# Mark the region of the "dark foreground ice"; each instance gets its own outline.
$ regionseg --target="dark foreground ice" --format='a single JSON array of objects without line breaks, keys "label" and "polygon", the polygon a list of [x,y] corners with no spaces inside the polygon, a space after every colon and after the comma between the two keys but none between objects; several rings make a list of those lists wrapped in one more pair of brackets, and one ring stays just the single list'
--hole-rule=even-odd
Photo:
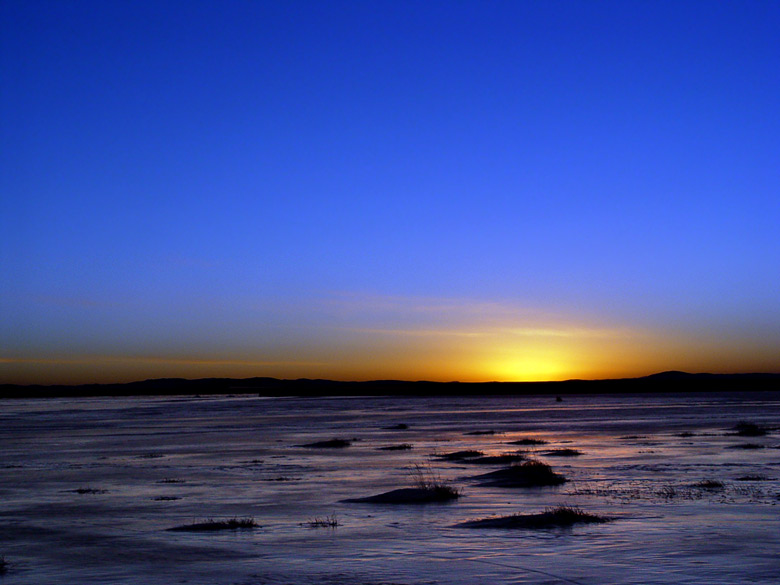
[{"label": "dark foreground ice", "polygon": [[[778,584],[780,574],[780,431],[757,437],[739,437],[731,430],[740,420],[780,429],[780,393],[571,396],[558,403],[551,397],[358,398],[160,397],[0,401],[0,554],[9,564],[0,584],[298,584],[302,585],[617,584]],[[472,477],[497,469],[432,455],[477,449],[488,456],[527,449],[569,480],[561,486],[538,488],[479,487]],[[608,523],[538,530],[466,529],[456,524],[491,516],[538,513],[563,503],[615,519]],[[421,505],[355,504],[344,501],[412,486],[416,465],[463,492],[457,501]],[[252,530],[170,531],[171,527],[229,518],[254,518],[260,527]],[[338,438],[350,441],[348,448],[309,448],[302,446]],[[578,458],[545,457],[544,453],[567,448],[583,452]],[[546,444],[519,447],[508,443],[528,438],[546,439]],[[312,527],[314,519],[336,518],[338,527]],[[411,448],[384,450],[379,448],[407,443]]]}]

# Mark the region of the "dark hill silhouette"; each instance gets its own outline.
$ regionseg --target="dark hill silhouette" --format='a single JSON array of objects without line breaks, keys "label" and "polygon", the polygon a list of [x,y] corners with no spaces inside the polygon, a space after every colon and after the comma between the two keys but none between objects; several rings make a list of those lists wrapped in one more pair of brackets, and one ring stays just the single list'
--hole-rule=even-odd
[{"label": "dark hill silhouette", "polygon": [[675,371],[669,371],[638,378],[598,380],[574,380],[555,382],[481,382],[477,383],[383,380],[361,382],[306,379],[287,380],[265,377],[241,379],[223,378],[186,379],[178,378],[164,378],[117,384],[51,385],[22,385],[6,384],[0,385],[0,398],[15,398],[81,396],[186,395],[207,394],[257,394],[261,396],[362,396],[505,395],[546,394],[555,397],[570,394],[721,391],[763,391],[780,390],[780,374],[764,373],[732,374],[690,373]]}]

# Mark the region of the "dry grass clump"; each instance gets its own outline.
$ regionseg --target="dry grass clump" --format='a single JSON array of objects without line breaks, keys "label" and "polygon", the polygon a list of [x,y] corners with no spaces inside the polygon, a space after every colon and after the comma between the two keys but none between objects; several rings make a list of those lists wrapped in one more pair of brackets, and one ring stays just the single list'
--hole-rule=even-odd
[{"label": "dry grass clump", "polygon": [[403,504],[420,504],[451,501],[461,496],[460,490],[446,483],[433,471],[428,467],[417,464],[409,471],[414,487],[398,489],[369,497],[349,499],[345,502],[356,503]]},{"label": "dry grass clump", "polygon": [[379,447],[378,450],[389,451],[410,450],[414,447],[408,443],[402,443],[404,444],[392,445],[383,447]]},{"label": "dry grass clump", "polygon": [[218,520],[209,519],[205,521],[197,523],[174,527],[166,530],[170,531],[201,532],[205,532],[227,530],[242,530],[258,528],[260,527],[253,518],[230,518],[232,519]]},{"label": "dry grass clump", "polygon": [[463,450],[459,451],[436,455],[434,456],[440,459],[450,461],[456,461],[461,462],[465,460],[483,456],[485,454],[481,451],[475,450]]},{"label": "dry grass clump", "polygon": [[549,465],[538,460],[530,459],[521,463],[496,471],[478,476],[476,478],[488,480],[477,485],[485,487],[540,487],[561,485],[567,481],[565,477],[554,472]]},{"label": "dry grass clump", "polygon": [[583,523],[601,523],[610,522],[610,518],[587,513],[577,507],[565,506],[559,506],[554,508],[546,508],[543,513],[533,514],[521,514],[471,521],[459,524],[456,526],[468,528],[528,529],[541,529],[567,527]]},{"label": "dry grass clump", "polygon": [[462,461],[464,463],[482,465],[506,465],[516,463],[524,460],[527,458],[524,452],[510,452],[492,456],[484,456],[473,458],[469,458]]},{"label": "dry grass clump", "polygon": [[547,444],[548,441],[541,439],[531,437],[527,437],[516,441],[509,442],[506,444],[525,446],[530,446]]},{"label": "dry grass clump", "polygon": [[103,489],[87,487],[85,488],[78,488],[71,491],[81,495],[87,495],[102,494],[107,493],[107,490]]},{"label": "dry grass clump", "polygon": [[311,520],[306,523],[305,525],[311,528],[335,528],[341,525],[337,518],[335,513],[331,515],[327,515],[323,517],[315,517]]},{"label": "dry grass clump", "polygon": [[301,447],[312,448],[345,448],[351,446],[351,441],[346,439],[335,438],[331,440],[315,442],[301,445]]}]

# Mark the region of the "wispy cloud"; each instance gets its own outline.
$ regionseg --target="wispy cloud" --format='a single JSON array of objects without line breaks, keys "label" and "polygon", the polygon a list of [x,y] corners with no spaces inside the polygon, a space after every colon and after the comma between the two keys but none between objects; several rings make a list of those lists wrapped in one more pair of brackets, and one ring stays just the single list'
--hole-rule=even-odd
[{"label": "wispy cloud", "polygon": [[545,309],[506,302],[497,302],[467,299],[365,295],[341,292],[335,294],[323,303],[336,310],[341,318],[338,328],[342,330],[381,335],[427,337],[510,337],[514,336],[544,338],[595,338],[624,337],[631,333],[625,328],[609,327],[589,322],[581,317],[575,317]]}]

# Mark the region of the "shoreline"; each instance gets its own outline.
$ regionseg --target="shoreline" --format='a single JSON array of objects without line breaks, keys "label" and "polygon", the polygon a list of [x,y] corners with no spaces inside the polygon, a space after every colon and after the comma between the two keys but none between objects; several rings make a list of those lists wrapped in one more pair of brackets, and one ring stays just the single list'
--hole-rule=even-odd
[{"label": "shoreline", "polygon": [[270,397],[389,396],[549,395],[555,397],[570,395],[591,394],[669,393],[684,392],[756,392],[780,390],[780,374],[766,373],[731,374],[693,374],[682,372],[666,372],[638,378],[528,382],[444,382],[387,380],[367,381],[340,381],[313,379],[250,378],[246,379],[220,378],[191,379],[168,378],[122,383],[67,385],[34,385],[0,384],[0,399],[117,396],[209,395],[238,395],[253,394]]}]

